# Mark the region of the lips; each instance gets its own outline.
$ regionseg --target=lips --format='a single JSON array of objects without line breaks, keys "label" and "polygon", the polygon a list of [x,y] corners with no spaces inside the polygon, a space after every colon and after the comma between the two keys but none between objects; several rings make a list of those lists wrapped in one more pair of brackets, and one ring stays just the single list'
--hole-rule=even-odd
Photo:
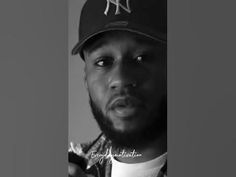
[{"label": "lips", "polygon": [[133,115],[137,114],[138,111],[140,106],[141,106],[141,101],[135,97],[129,96],[120,96],[122,97],[117,97],[112,100],[110,104],[110,110],[116,115],[114,116],[121,117],[129,117]]}]

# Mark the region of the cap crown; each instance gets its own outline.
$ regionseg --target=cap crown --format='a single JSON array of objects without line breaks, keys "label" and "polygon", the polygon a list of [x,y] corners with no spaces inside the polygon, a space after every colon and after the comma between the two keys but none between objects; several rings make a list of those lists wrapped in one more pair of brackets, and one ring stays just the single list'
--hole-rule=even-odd
[{"label": "cap crown", "polygon": [[72,54],[77,54],[81,49],[84,44],[87,40],[100,33],[112,30],[124,30],[139,33],[155,39],[165,43],[167,36],[167,4],[166,0],[87,0],[81,12],[80,20],[79,33],[79,42],[72,51]]}]

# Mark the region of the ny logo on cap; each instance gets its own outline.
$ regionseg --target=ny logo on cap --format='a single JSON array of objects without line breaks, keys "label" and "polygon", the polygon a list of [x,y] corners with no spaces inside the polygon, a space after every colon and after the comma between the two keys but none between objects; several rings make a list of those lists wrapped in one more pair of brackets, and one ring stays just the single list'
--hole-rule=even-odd
[{"label": "ny logo on cap", "polygon": [[116,4],[116,8],[115,15],[121,14],[120,13],[120,8],[121,8],[127,12],[127,13],[131,13],[130,5],[129,4],[129,0],[126,0],[126,7],[119,2],[122,0],[107,0],[107,5],[105,10],[104,13],[106,16],[108,12],[110,7],[110,3],[114,4],[115,6]]}]

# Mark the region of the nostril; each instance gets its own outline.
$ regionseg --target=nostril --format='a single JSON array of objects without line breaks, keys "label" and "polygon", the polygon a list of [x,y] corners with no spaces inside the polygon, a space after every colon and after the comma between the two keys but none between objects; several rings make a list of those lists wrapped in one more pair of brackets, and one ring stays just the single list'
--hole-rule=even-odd
[{"label": "nostril", "polygon": [[114,80],[116,81],[112,81],[110,84],[110,88],[112,89],[116,89],[121,87],[122,83],[120,80]]},{"label": "nostril", "polygon": [[137,87],[137,83],[133,81],[134,82],[120,81],[115,81],[117,82],[112,82],[110,85],[110,89],[128,89],[126,88],[130,89],[133,89]]},{"label": "nostril", "polygon": [[109,87],[112,89],[116,89],[116,87],[117,86],[113,85]]}]

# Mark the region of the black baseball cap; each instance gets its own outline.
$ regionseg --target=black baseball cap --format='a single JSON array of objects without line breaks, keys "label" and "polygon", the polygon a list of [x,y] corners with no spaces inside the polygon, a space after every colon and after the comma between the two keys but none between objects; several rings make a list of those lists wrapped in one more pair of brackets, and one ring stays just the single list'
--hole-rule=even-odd
[{"label": "black baseball cap", "polygon": [[160,42],[161,43],[166,44],[167,40],[167,0],[87,0],[82,9],[80,17],[79,32],[79,41],[72,50],[72,55],[81,54],[82,49],[89,40],[102,33],[114,30],[120,30],[132,32],[151,38]]}]

